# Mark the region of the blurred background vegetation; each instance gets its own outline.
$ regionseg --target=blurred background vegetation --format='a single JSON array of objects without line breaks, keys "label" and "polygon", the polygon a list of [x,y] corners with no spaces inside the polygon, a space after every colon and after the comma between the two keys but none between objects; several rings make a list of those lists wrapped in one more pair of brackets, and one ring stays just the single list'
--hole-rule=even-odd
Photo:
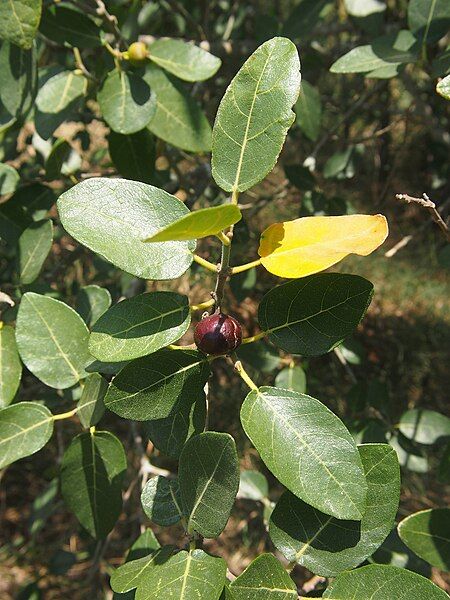
[{"label": "blurred background vegetation", "polygon": [[[412,50],[412,58],[397,64],[385,43],[373,41],[408,28],[408,1],[292,0],[277,1],[179,0],[113,0],[105,3],[127,43],[169,36],[194,41],[222,59],[222,67],[213,78],[184,87],[202,106],[211,124],[226,86],[251,52],[262,42],[276,35],[286,35],[298,45],[302,66],[303,88],[297,107],[297,120],[291,130],[279,164],[263,183],[240,196],[244,219],[236,228],[232,265],[256,259],[259,234],[269,223],[309,215],[383,212],[389,219],[390,236],[381,249],[369,257],[346,259],[337,269],[362,275],[375,284],[375,296],[366,318],[355,334],[337,352],[309,360],[283,355],[265,341],[240,351],[257,383],[272,384],[282,369],[294,365],[304,370],[307,392],[321,400],[344,419],[360,441],[389,440],[398,447],[403,468],[402,499],[399,518],[418,509],[448,505],[450,450],[442,441],[426,446],[397,435],[399,418],[409,408],[431,409],[449,415],[448,394],[450,387],[449,246],[427,212],[418,205],[399,203],[394,194],[429,195],[445,218],[450,204],[450,103],[435,93],[436,81],[450,71],[450,37],[448,33]],[[203,301],[212,287],[212,278],[196,265],[177,281],[159,283],[145,282],[120,271],[77,244],[61,229],[53,203],[61,192],[85,177],[125,175],[120,160],[111,160],[108,128],[99,116],[95,98],[89,97],[73,114],[66,115],[47,141],[36,133],[33,111],[0,134],[0,161],[17,169],[21,183],[13,194],[3,186],[0,208],[0,289],[16,301],[28,290],[46,293],[75,305],[80,288],[94,283],[108,288],[114,301],[146,290],[171,289],[190,294],[194,301]],[[129,466],[125,507],[120,522],[106,543],[97,544],[84,534],[62,504],[54,479],[65,446],[78,429],[76,423],[57,423],[53,442],[39,453],[3,471],[0,492],[0,598],[108,598],[107,574],[111,566],[117,565],[146,522],[141,510],[135,476],[139,469],[139,451],[147,442],[143,429],[106,413],[103,427],[116,431],[128,450]],[[207,548],[227,557],[232,571],[239,574],[256,554],[271,547],[265,532],[265,513],[280,492],[239,426],[239,407],[247,390],[218,360],[210,403],[210,426],[234,434],[244,468],[264,471],[270,483],[269,501],[239,500],[224,534]],[[149,178],[194,209],[223,202],[222,193],[211,180],[209,154],[189,152],[156,138],[149,154]],[[56,227],[52,248],[39,278],[27,286],[17,283],[16,244],[28,221],[30,198],[38,198],[39,218],[49,213]],[[247,336],[259,331],[256,316],[259,300],[275,283],[270,273],[251,270],[233,279],[225,308],[243,321]],[[37,48],[41,78],[54,68],[75,68],[75,56],[47,31],[38,35]],[[78,396],[78,387],[58,394],[27,373],[19,393],[22,400],[41,400],[61,410]],[[376,68],[356,73],[329,72],[332,65],[352,48],[369,45],[381,62]],[[393,535],[372,560],[402,565],[427,574],[428,566],[412,556]],[[52,143],[63,137],[70,145],[65,172],[52,179],[44,169]],[[90,72],[100,76],[113,62],[110,54],[93,49],[83,51],[83,62]],[[219,259],[219,245],[209,239],[200,241],[197,253],[214,262]],[[152,462],[158,468],[170,470],[174,465],[153,449]],[[159,531],[163,541],[181,540],[181,529]],[[450,586],[444,575],[434,569],[433,580],[448,591]],[[2,321],[14,321],[15,307],[3,305]],[[312,576],[298,567],[295,575],[300,586]],[[320,581],[311,597],[320,595]],[[83,1],[73,4],[83,11]]]}]

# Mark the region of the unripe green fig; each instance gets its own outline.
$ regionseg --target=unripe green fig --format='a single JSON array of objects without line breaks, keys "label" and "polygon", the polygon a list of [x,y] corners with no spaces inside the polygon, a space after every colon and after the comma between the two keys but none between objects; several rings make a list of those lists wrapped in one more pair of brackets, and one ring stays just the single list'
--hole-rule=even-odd
[{"label": "unripe green fig", "polygon": [[133,66],[140,66],[144,64],[147,59],[148,55],[148,49],[146,45],[142,42],[133,42],[129,47],[127,52],[129,61]]},{"label": "unripe green fig", "polygon": [[242,343],[242,329],[240,323],[234,318],[223,313],[216,313],[201,320],[197,325],[194,332],[194,340],[199,350],[207,354],[216,355],[226,354],[235,350]]}]

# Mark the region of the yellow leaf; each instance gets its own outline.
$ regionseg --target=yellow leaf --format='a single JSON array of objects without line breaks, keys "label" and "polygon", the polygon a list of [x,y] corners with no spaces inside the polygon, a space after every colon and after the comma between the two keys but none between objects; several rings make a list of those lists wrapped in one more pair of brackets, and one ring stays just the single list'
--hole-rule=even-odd
[{"label": "yellow leaf", "polygon": [[371,253],[383,243],[388,234],[388,227],[386,218],[382,215],[357,215],[305,217],[290,221],[272,224],[262,233],[258,252],[261,258],[262,265],[270,272],[281,277],[290,278],[299,278],[322,271],[341,260],[351,253],[365,256]]}]

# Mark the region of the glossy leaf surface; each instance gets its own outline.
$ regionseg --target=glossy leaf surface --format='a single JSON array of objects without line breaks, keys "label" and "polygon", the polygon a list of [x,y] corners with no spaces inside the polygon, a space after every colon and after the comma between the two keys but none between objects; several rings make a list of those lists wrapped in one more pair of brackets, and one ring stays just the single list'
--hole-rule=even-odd
[{"label": "glossy leaf surface", "polygon": [[241,408],[241,421],[246,433],[260,454],[263,461],[281,483],[299,498],[318,509],[337,518],[360,520],[364,512],[367,489],[362,463],[353,439],[341,420],[319,401],[306,395],[270,387],[263,387],[258,390],[252,390],[247,396]]},{"label": "glossy leaf surface", "polygon": [[53,430],[53,416],[45,406],[32,402],[21,402],[7,407],[0,410],[0,469],[24,457],[32,455],[43,447],[51,437]]},{"label": "glossy leaf surface", "polygon": [[420,557],[435,567],[444,571],[450,571],[450,508],[437,508],[425,510],[409,515],[398,524],[398,532],[400,537],[407,546]]},{"label": "glossy leaf surface", "polygon": [[75,308],[89,327],[92,327],[98,319],[111,305],[111,295],[107,289],[96,285],[88,285],[81,288],[77,294]]},{"label": "glossy leaf surface", "polygon": [[164,191],[147,184],[121,179],[93,178],[78,184],[60,196],[57,204],[63,226],[74,238],[118,267],[138,277],[153,279],[169,279],[176,278],[186,271],[192,262],[192,254],[195,244],[187,242],[175,242],[156,244],[144,244],[142,240],[186,214],[188,210],[178,199]]},{"label": "glossy leaf surface", "polygon": [[22,298],[18,314],[16,333],[17,343],[22,360],[29,370],[42,381],[51,387],[64,389],[70,387],[87,375],[84,369],[86,364],[91,358],[88,351],[88,330],[81,318],[74,310],[64,303],[58,300],[31,292],[27,292]]},{"label": "glossy leaf surface", "polygon": [[244,64],[231,82],[219,106],[213,130],[212,173],[217,184],[226,191],[244,191],[264,178],[274,166],[282,147],[288,130],[295,118],[292,108],[298,97],[300,82],[300,64],[296,46],[287,38],[273,38],[260,46]]},{"label": "glossy leaf surface", "polygon": [[275,545],[286,557],[289,561],[295,561],[316,574],[323,576],[334,576],[345,570],[358,566],[379,547],[392,529],[399,504],[400,488],[400,470],[395,450],[386,444],[366,444],[358,447],[365,473],[368,489],[366,504],[361,521],[339,520],[316,510],[289,492],[285,492],[278,502],[271,516],[270,525],[270,536]]},{"label": "glossy leaf surface", "polygon": [[272,289],[263,297],[258,310],[258,318],[261,328],[268,333],[270,341],[287,352],[309,356],[324,354],[342,342],[358,325],[367,309],[373,294],[373,284],[359,276],[335,273],[327,273],[285,283]]},{"label": "glossy leaf surface", "polygon": [[8,325],[2,325],[0,329],[0,409],[9,405],[13,399],[18,389],[20,383],[22,372],[22,366],[18,352],[15,336],[15,332],[14,328]]},{"label": "glossy leaf surface", "polygon": [[422,444],[428,445],[436,443],[440,438],[444,438],[450,436],[450,418],[445,415],[432,410],[420,409],[411,409],[402,414],[399,425],[400,432],[407,438],[412,441]]},{"label": "glossy leaf surface", "polygon": [[19,239],[18,246],[19,276],[21,284],[28,284],[33,282],[38,276],[45,260],[50,251],[53,239],[53,228],[51,220],[43,220],[41,221],[33,222],[22,234]]},{"label": "glossy leaf surface", "polygon": [[150,520],[156,524],[162,526],[167,527],[178,523],[183,515],[182,511],[178,480],[176,479],[170,479],[160,476],[150,478],[141,492],[141,503],[145,513]]},{"label": "glossy leaf surface", "polygon": [[161,39],[156,41],[150,46],[149,53],[149,58],[154,62],[179,78],[189,82],[202,81],[211,77],[216,73],[221,64],[221,60],[217,57],[199,47],[181,40],[173,39]]},{"label": "glossy leaf surface", "polygon": [[41,16],[42,4],[42,0],[11,0],[0,3],[0,38],[17,45],[22,48],[27,49],[31,48],[39,23]]},{"label": "glossy leaf surface", "polygon": [[103,400],[107,390],[108,385],[106,380],[99,373],[92,373],[85,379],[82,393],[77,406],[77,414],[83,426],[87,428],[95,426],[104,414],[105,408]]},{"label": "glossy leaf surface", "polygon": [[234,600],[297,600],[297,590],[296,585],[280,562],[271,554],[266,553],[259,556],[235,579],[230,584],[230,592]]}]

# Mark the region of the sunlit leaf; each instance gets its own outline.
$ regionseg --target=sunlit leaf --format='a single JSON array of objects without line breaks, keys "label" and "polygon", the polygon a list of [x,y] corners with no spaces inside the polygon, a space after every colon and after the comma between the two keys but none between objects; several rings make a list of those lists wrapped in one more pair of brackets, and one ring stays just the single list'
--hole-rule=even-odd
[{"label": "sunlit leaf", "polygon": [[345,570],[358,566],[378,548],[392,529],[398,508],[400,493],[400,470],[395,450],[386,444],[366,444],[358,447],[365,473],[368,486],[367,499],[361,521],[340,520],[316,510],[289,492],[283,494],[275,507],[270,520],[270,536],[275,545],[286,557],[289,561],[294,561],[321,576],[334,576]]},{"label": "sunlit leaf", "polygon": [[440,438],[444,438],[450,436],[450,418],[445,415],[432,410],[420,409],[411,409],[402,414],[400,419],[399,428],[402,434],[407,438],[415,442],[422,444],[435,444]]},{"label": "sunlit leaf", "polygon": [[0,409],[10,404],[16,393],[20,383],[22,372],[22,366],[17,348],[14,328],[8,325],[1,324],[0,327]]},{"label": "sunlit leaf", "polygon": [[0,38],[6,40],[23,48],[27,49],[31,48],[39,23],[41,16],[42,4],[42,0],[9,0],[0,3]]},{"label": "sunlit leaf", "polygon": [[285,569],[277,559],[271,554],[266,553],[259,556],[235,579],[231,582],[230,587],[231,595],[234,600],[297,600],[298,597],[296,585]]},{"label": "sunlit leaf", "polygon": [[272,224],[261,234],[259,250],[263,266],[272,273],[281,277],[298,278],[319,272],[337,263],[351,253],[366,256],[372,252],[382,244],[388,235],[388,227],[386,219],[383,215],[345,215],[341,216],[305,217],[285,222]]},{"label": "sunlit leaf", "polygon": [[323,594],[323,598],[329,600],[369,600],[410,600],[412,594],[415,600],[448,600],[448,595],[428,579],[408,570],[393,566],[375,565],[370,565],[350,571],[345,571],[336,577]]},{"label": "sunlit leaf", "polygon": [[268,497],[269,491],[268,481],[264,475],[258,471],[248,470],[243,470],[240,474],[240,482],[237,497],[240,498],[249,499],[257,501]]},{"label": "sunlit leaf", "polygon": [[37,90],[37,64],[36,51],[35,47],[26,50],[8,42],[3,42],[0,51],[0,99],[7,111],[13,116],[19,118],[24,118],[28,113],[32,106]]},{"label": "sunlit leaf", "polygon": [[157,244],[144,244],[142,240],[188,213],[188,209],[178,199],[164,191],[146,184],[122,179],[92,178],[76,185],[61,195],[58,201],[58,208],[63,226],[73,237],[123,270],[139,277],[153,279],[170,279],[178,277],[188,269],[193,260],[192,251],[195,247],[194,242],[172,242]]},{"label": "sunlit leaf", "polygon": [[322,116],[322,108],[319,90],[304,80],[301,84],[299,97],[295,106],[296,118],[296,122],[304,134],[310,139],[314,141],[318,138],[320,131]]},{"label": "sunlit leaf", "polygon": [[189,82],[202,81],[211,77],[216,73],[221,64],[221,60],[217,57],[199,47],[181,40],[173,39],[158,39],[149,47],[149,58],[154,62],[179,78]]},{"label": "sunlit leaf", "polygon": [[283,485],[305,502],[327,514],[342,519],[360,520],[364,512],[367,488],[362,464],[354,440],[340,419],[319,401],[307,395],[271,387],[263,387],[249,392],[241,408],[241,421],[246,433],[258,451],[265,464]]},{"label": "sunlit leaf", "polygon": [[158,525],[166,527],[173,525],[179,522],[183,515],[178,481],[177,479],[170,479],[160,476],[150,478],[143,489],[141,495],[141,503],[145,513],[151,521]]},{"label": "sunlit leaf", "polygon": [[28,284],[34,281],[38,276],[51,248],[53,239],[53,228],[51,220],[44,220],[33,222],[22,234],[19,239],[18,246],[19,277],[22,284]]},{"label": "sunlit leaf", "polygon": [[81,318],[74,310],[64,303],[58,300],[31,292],[27,292],[22,298],[18,314],[16,332],[17,343],[22,360],[30,371],[42,381],[51,387],[64,389],[70,387],[87,375],[84,368],[90,357],[88,350],[88,330]]},{"label": "sunlit leaf", "polygon": [[242,218],[241,212],[237,206],[233,204],[227,204],[218,206],[201,209],[191,212],[177,221],[166,227],[145,240],[145,242],[158,242],[174,240],[190,240],[214,235],[234,224]]},{"label": "sunlit leaf", "polygon": [[217,537],[223,530],[228,520],[237,492],[239,484],[239,464],[234,440],[228,433],[206,432],[191,438],[184,447],[180,457],[178,474],[183,511],[187,519],[187,525],[190,532],[196,531],[205,537],[212,538]]},{"label": "sunlit leaf", "polygon": [[398,532],[400,537],[407,546],[420,557],[435,567],[444,571],[450,571],[450,508],[435,508],[421,511],[410,515],[401,521],[398,526]]},{"label": "sunlit leaf", "polygon": [[13,167],[8,164],[0,163],[0,196],[8,194],[14,192],[19,182],[19,175],[17,171]]},{"label": "sunlit leaf", "polygon": [[80,288],[76,298],[75,308],[89,327],[92,327],[98,319],[111,305],[111,295],[107,289],[96,285],[89,285]]},{"label": "sunlit leaf", "polygon": [[450,75],[447,75],[446,77],[441,80],[437,83],[436,88],[437,93],[441,95],[443,97],[448,100],[450,100]]},{"label": "sunlit leaf", "polygon": [[260,181],[274,167],[288,131],[295,118],[292,108],[298,97],[300,82],[300,64],[296,47],[289,39],[276,37],[266,42],[257,49],[244,64],[231,82],[219,106],[213,130],[212,173],[217,184],[226,191],[244,191]]},{"label": "sunlit leaf", "polygon": [[448,32],[450,27],[450,3],[446,0],[411,0],[408,4],[408,25],[413,34],[425,43],[435,42]]},{"label": "sunlit leaf", "polygon": [[290,366],[283,369],[278,373],[275,379],[275,387],[283,388],[292,391],[303,393],[306,391],[306,375],[303,369],[299,366]]},{"label": "sunlit leaf", "polygon": [[162,291],[141,294],[125,300],[114,305],[103,314],[96,322],[93,327],[89,342],[89,349],[93,356],[102,361],[111,362],[129,360],[150,354],[178,340],[186,331],[190,324],[189,297],[174,292]]},{"label": "sunlit leaf", "polygon": [[32,455],[43,447],[51,437],[53,430],[53,416],[45,406],[32,402],[21,402],[7,407],[0,410],[0,469],[24,457]]}]

